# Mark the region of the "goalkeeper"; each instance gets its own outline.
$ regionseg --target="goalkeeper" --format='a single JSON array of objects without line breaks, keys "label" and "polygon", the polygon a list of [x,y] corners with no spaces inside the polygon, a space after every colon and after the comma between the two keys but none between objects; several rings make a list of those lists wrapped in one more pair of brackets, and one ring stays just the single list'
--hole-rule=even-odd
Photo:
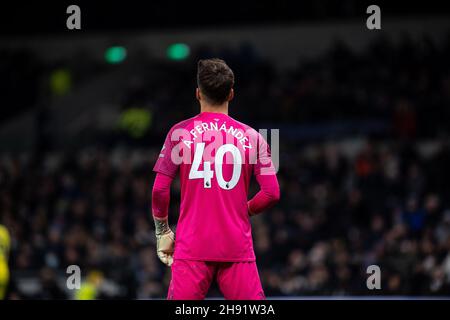
[{"label": "goalkeeper", "polygon": [[[201,111],[198,115],[175,125],[169,132],[153,170],[157,173],[152,192],[152,212],[155,222],[157,242],[157,253],[162,262],[171,267],[172,276],[167,299],[180,299],[185,300],[204,299],[213,280],[217,282],[220,289],[226,299],[265,299],[256,264],[251,233],[250,216],[266,210],[279,200],[280,192],[275,170],[268,145],[262,136],[252,128],[228,116],[228,105],[234,95],[233,87],[234,76],[232,71],[223,60],[216,59],[200,60],[198,65],[196,98],[199,102]],[[168,211],[170,195],[170,187],[173,179],[179,173],[181,192],[180,214],[177,226],[176,239],[168,224]],[[247,198],[250,180],[254,175],[261,189],[249,202]]]}]

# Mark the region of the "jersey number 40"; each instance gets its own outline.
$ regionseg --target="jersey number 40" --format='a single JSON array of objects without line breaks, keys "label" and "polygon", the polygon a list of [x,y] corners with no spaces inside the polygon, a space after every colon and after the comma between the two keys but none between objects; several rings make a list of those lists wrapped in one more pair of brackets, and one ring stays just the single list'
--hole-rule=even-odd
[{"label": "jersey number 40", "polygon": [[[229,190],[233,189],[237,184],[241,175],[242,163],[242,157],[238,148],[232,144],[225,144],[217,149],[214,162],[215,162],[215,171],[218,184],[222,189]],[[194,157],[190,172],[189,173],[189,179],[203,179],[204,183],[204,188],[211,188],[211,181],[214,176],[214,171],[211,170],[211,161],[203,161],[203,171],[199,171],[200,164],[202,160],[205,147],[205,143],[197,143],[196,145]],[[222,168],[223,160],[227,152],[231,153],[233,160],[233,173],[231,179],[228,181],[224,180]]]}]

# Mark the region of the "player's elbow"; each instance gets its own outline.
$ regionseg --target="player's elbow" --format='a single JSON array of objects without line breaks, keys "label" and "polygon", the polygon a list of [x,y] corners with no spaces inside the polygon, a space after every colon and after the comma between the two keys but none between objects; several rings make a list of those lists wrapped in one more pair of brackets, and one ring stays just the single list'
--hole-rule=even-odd
[{"label": "player's elbow", "polygon": [[155,179],[152,190],[152,197],[159,197],[167,195],[170,191],[171,181],[172,183],[172,178],[168,176],[158,173]]},{"label": "player's elbow", "polygon": [[277,204],[275,203],[279,202],[280,198],[280,191],[279,187],[276,187],[272,192],[270,198],[271,198],[271,202],[274,204]]},{"label": "player's elbow", "polygon": [[153,187],[152,192],[152,198],[156,198],[164,196],[168,193],[169,189],[167,186],[156,185],[156,183]]},{"label": "player's elbow", "polygon": [[275,205],[280,199],[280,189],[278,185],[277,185],[267,190],[266,190],[265,194],[268,200],[269,200],[270,206]]},{"label": "player's elbow", "polygon": [[277,176],[268,176],[267,178],[261,186],[262,190],[271,206],[277,203],[280,199],[280,189],[278,181],[276,177]]},{"label": "player's elbow", "polygon": [[170,196],[170,188],[172,179],[169,177],[159,174],[158,174],[155,179],[154,186],[153,184],[151,199],[152,197],[152,202],[153,204],[162,203],[168,202],[168,200]]}]

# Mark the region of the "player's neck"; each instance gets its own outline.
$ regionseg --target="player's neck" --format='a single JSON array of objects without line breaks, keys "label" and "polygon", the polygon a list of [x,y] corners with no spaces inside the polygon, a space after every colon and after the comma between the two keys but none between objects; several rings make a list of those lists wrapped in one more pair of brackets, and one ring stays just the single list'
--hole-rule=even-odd
[{"label": "player's neck", "polygon": [[201,104],[201,112],[205,112],[222,113],[228,115],[228,102],[221,105],[214,105],[214,106],[206,104]]}]

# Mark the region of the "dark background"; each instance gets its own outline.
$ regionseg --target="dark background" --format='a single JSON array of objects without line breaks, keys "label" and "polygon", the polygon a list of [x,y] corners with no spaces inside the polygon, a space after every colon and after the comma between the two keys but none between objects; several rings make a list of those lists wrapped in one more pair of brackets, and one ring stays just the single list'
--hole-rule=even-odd
[{"label": "dark background", "polygon": [[0,35],[20,35],[24,36],[46,34],[66,33],[65,23],[66,17],[64,13],[69,5],[76,4],[84,9],[83,22],[83,33],[107,31],[134,31],[142,29],[177,29],[181,27],[198,28],[204,28],[208,26],[230,26],[237,27],[245,25],[263,25],[273,23],[289,24],[295,22],[311,22],[320,23],[328,20],[359,19],[369,5],[376,4],[383,8],[383,17],[409,17],[431,15],[443,15],[450,12],[450,6],[444,1],[375,1],[345,0],[291,1],[287,0],[273,1],[258,1],[254,0],[246,1],[197,1],[193,2],[179,1],[144,1],[132,0],[124,2],[99,0],[93,1],[81,0],[77,1],[59,1],[55,3],[48,1],[31,2],[27,1],[3,2],[0,12]]},{"label": "dark background", "polygon": [[[308,296],[450,296],[450,171],[450,110],[450,29],[444,27],[450,12],[444,2],[387,1],[377,2],[382,12],[382,31],[368,31],[365,26],[367,1],[316,1],[174,2],[164,1],[77,1],[82,10],[82,31],[67,31],[65,9],[73,2],[9,2],[0,5],[0,222],[9,228],[12,239],[8,299],[118,298],[129,299],[164,298],[170,274],[156,258],[154,233],[150,213],[151,170],[166,133],[173,124],[199,112],[194,96],[196,64],[199,58],[223,57],[236,73],[236,98],[230,106],[230,115],[256,128],[280,129],[280,182],[282,198],[278,206],[252,219],[255,248],[264,289],[268,297],[296,298]],[[83,291],[74,293],[65,288],[66,266],[74,264],[82,267]],[[382,271],[382,289],[374,292],[366,288],[366,266],[377,263]],[[185,59],[172,60],[163,53],[171,43],[186,43],[191,51]],[[122,63],[109,64],[103,53],[112,46],[122,46],[128,53]],[[179,203],[179,182],[173,184],[170,220],[175,226]],[[239,42],[250,29],[255,37]],[[221,296],[216,287],[211,288],[210,297]],[[252,183],[251,196],[258,189]],[[217,38],[204,32],[217,32]]]}]

